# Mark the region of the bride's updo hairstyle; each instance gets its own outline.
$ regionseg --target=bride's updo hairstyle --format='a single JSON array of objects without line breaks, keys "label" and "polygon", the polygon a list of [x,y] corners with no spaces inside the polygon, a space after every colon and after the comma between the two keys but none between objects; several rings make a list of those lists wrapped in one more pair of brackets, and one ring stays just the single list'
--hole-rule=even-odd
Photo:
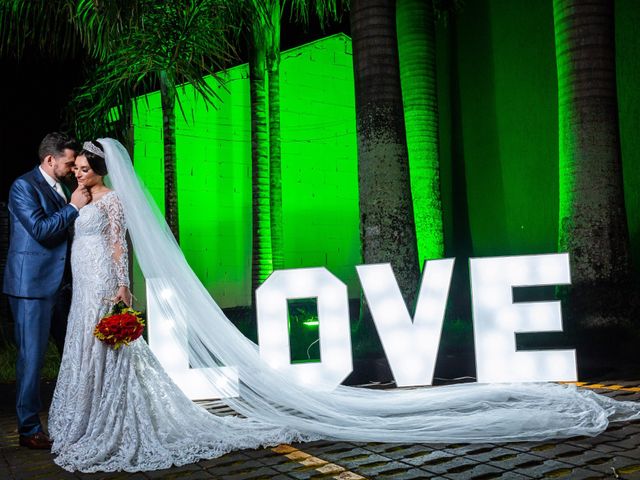
[{"label": "bride's updo hairstyle", "polygon": [[104,176],[108,173],[105,161],[105,156],[103,146],[97,141],[88,141],[83,143],[83,147],[79,154],[85,156],[92,170],[99,176]]}]

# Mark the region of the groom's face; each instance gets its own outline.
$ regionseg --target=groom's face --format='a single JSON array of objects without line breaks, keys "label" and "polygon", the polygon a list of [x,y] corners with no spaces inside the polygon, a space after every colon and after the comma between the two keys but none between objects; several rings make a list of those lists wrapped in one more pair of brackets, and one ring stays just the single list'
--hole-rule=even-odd
[{"label": "groom's face", "polygon": [[73,168],[76,156],[76,152],[71,149],[64,149],[62,154],[53,157],[53,173],[55,177],[58,181],[62,181],[69,176]]}]

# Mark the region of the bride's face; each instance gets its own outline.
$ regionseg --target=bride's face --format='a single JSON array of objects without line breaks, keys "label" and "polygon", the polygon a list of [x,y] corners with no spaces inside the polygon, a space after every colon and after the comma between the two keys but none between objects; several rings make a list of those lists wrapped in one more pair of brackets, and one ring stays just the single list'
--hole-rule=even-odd
[{"label": "bride's face", "polygon": [[80,155],[76,157],[74,169],[75,175],[77,180],[79,184],[83,185],[87,188],[90,188],[98,184],[102,184],[102,176],[96,174],[92,169],[87,159],[84,155]]}]

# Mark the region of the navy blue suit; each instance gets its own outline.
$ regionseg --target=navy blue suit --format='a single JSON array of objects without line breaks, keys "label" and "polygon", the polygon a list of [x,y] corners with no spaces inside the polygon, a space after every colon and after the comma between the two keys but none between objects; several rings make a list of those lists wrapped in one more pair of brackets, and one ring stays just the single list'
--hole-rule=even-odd
[{"label": "navy blue suit", "polygon": [[[52,319],[58,315],[65,323],[68,310],[69,286],[69,259],[70,229],[79,212],[69,205],[47,182],[37,167],[16,180],[10,188],[8,206],[10,217],[10,243],[4,275],[3,292],[8,295],[14,321],[18,357],[16,366],[17,396],[16,402],[19,431],[20,435],[29,436],[43,430],[37,413],[41,410],[40,392],[40,374],[48,342]],[[59,346],[64,342],[63,334],[57,341]]]}]

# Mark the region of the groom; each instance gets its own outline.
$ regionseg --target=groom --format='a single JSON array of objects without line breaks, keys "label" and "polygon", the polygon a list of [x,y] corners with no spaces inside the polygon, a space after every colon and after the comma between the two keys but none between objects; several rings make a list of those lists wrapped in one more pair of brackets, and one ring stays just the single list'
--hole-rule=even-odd
[{"label": "groom", "polygon": [[8,208],[10,215],[10,243],[4,275],[3,293],[7,294],[14,320],[15,338],[18,351],[16,370],[16,404],[20,445],[30,448],[41,449],[51,448],[51,440],[44,434],[38,413],[41,408],[40,393],[40,372],[43,364],[52,322],[55,316],[61,316],[62,328],[58,328],[56,338],[59,348],[63,346],[68,297],[63,288],[69,284],[69,257],[70,227],[78,215],[80,209],[90,201],[90,195],[84,187],[79,187],[73,193],[68,204],[62,182],[71,172],[79,146],[75,139],[63,133],[49,133],[42,141],[39,148],[40,164],[14,181],[9,192]]}]

